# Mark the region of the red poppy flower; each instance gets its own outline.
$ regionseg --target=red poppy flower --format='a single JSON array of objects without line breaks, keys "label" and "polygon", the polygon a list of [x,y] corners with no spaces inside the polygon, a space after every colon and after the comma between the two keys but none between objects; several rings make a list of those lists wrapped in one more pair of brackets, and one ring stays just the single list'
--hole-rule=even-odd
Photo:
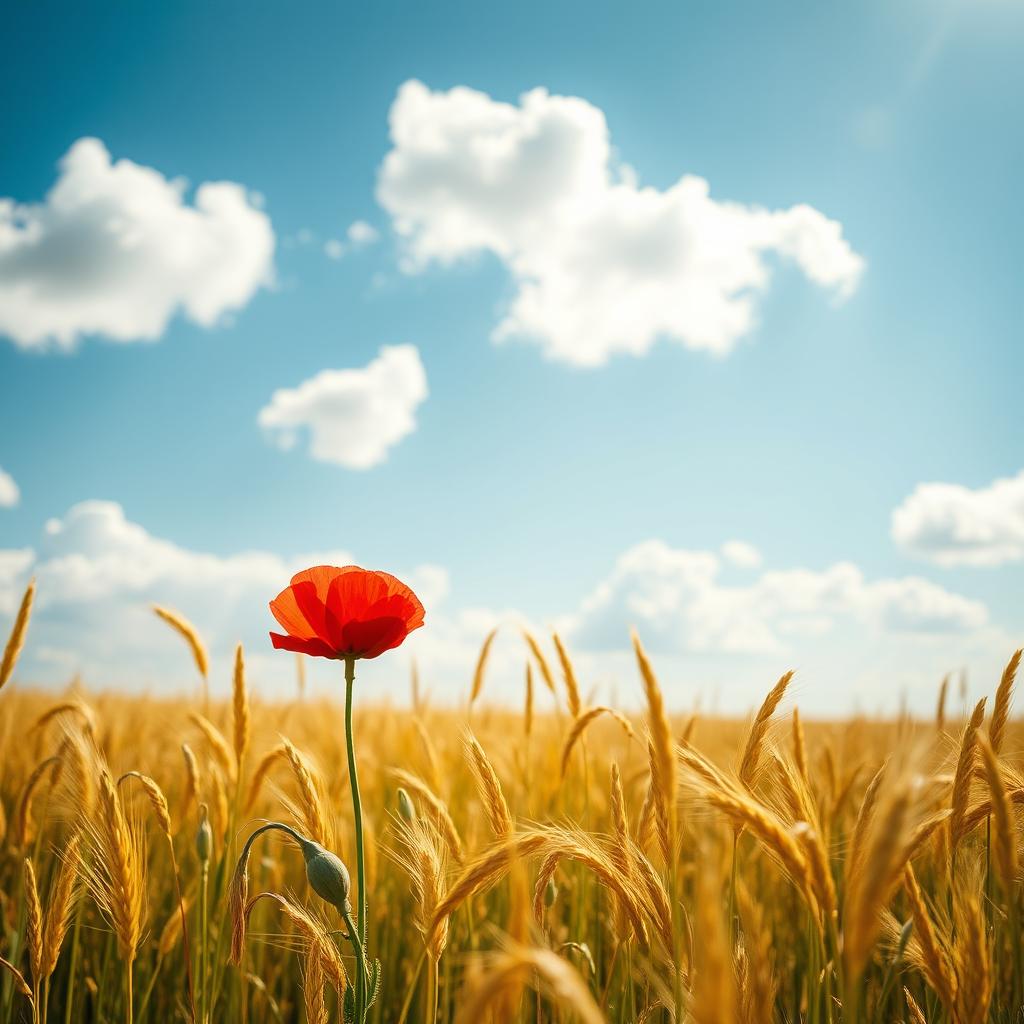
[{"label": "red poppy flower", "polygon": [[401,644],[409,633],[424,623],[423,605],[410,588],[388,573],[354,567],[317,566],[296,574],[288,587],[270,602],[270,610],[287,634],[269,633],[275,648],[335,659],[352,658],[373,658]]}]

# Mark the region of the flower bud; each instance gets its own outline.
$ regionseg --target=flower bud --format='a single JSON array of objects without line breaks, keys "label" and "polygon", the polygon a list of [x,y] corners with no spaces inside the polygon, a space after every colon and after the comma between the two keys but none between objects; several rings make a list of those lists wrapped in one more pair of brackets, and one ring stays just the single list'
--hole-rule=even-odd
[{"label": "flower bud", "polygon": [[333,905],[341,912],[351,912],[350,896],[351,884],[349,873],[346,867],[339,857],[312,840],[305,840],[301,846],[306,865],[307,879],[314,892],[327,902]]},{"label": "flower bud", "polygon": [[399,787],[397,792],[399,812],[404,820],[410,825],[414,823],[416,819],[416,812],[411,799],[407,791],[403,788]]},{"label": "flower bud", "polygon": [[196,848],[200,862],[204,864],[208,863],[211,857],[213,844],[213,838],[212,829],[209,822],[207,805],[203,802],[200,806],[200,822],[196,838]]}]

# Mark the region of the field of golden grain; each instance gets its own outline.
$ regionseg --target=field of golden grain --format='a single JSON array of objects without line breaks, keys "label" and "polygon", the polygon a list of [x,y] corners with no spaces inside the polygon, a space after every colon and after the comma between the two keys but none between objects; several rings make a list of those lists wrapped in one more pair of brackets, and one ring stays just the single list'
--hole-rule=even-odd
[{"label": "field of golden grain", "polygon": [[[555,638],[525,637],[522,712],[495,711],[487,702],[487,644],[461,710],[432,708],[413,682],[409,709],[380,708],[355,685],[354,740],[360,782],[365,894],[359,894],[355,822],[339,667],[339,701],[265,705],[249,698],[242,650],[236,659],[232,701],[163,701],[72,690],[58,697],[26,689],[14,672],[30,618],[30,594],[15,624],[0,668],[2,976],[0,1015],[7,1022],[329,1021],[420,1022],[546,1021],[973,1022],[1018,1020],[1024,994],[1018,811],[1024,797],[1011,704],[1018,650],[988,702],[963,710],[943,683],[932,720],[802,722],[781,678],[747,722],[667,715],[656,669],[635,639],[643,715],[584,705],[569,653]],[[190,643],[197,667],[206,668],[201,636],[170,612],[165,615]],[[556,694],[559,713],[533,714],[534,687]]]}]

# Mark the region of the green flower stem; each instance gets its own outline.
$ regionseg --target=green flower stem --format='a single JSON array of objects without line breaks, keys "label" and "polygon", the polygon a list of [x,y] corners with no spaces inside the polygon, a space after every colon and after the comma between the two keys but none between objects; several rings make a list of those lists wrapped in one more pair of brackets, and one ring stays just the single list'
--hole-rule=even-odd
[{"label": "green flower stem", "polygon": [[359,1024],[363,1024],[367,1010],[366,1005],[366,988],[367,976],[364,947],[350,914],[345,908],[341,906],[340,910],[352,943],[357,963],[355,1021]]},{"label": "green flower stem", "polygon": [[352,719],[355,658],[347,655],[345,662],[346,699],[345,710],[345,724],[348,766],[352,798],[356,849],[356,862],[358,897],[356,925],[355,933],[358,940],[360,964],[357,991],[357,1023],[362,1024],[365,1008],[366,972],[364,963],[368,923],[368,904],[366,892],[362,811],[355,750]]}]

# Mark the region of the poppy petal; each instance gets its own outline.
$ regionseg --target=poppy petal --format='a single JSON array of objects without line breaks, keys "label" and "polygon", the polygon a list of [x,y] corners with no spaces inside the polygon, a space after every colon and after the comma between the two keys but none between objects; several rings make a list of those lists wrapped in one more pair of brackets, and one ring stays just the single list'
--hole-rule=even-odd
[{"label": "poppy petal", "polygon": [[357,573],[348,573],[338,576],[333,583],[328,599],[331,610],[339,622],[362,621],[366,619],[368,609],[385,595],[386,589],[382,581],[377,578],[375,573],[361,570]]},{"label": "poppy petal", "polygon": [[312,583],[320,600],[325,603],[331,583],[338,575],[353,573],[362,573],[366,571],[356,566],[350,566],[340,567],[336,566],[320,565],[301,571],[293,576],[291,582],[293,586],[299,583]]},{"label": "poppy petal", "polygon": [[291,585],[271,603],[271,611],[289,635],[271,634],[274,647],[330,658],[344,657],[373,658],[401,644],[409,632],[421,626],[424,620],[423,606],[411,589],[389,573],[365,570],[356,566],[326,566],[320,565],[295,574]]},{"label": "poppy petal", "polygon": [[337,657],[337,652],[321,640],[317,638],[301,638],[270,632],[271,643],[275,649],[287,650],[314,656],[333,658]]},{"label": "poppy petal", "polygon": [[288,634],[295,637],[307,638],[316,635],[298,606],[293,590],[290,586],[280,593],[269,605],[271,612],[275,618]]},{"label": "poppy petal", "polygon": [[364,658],[375,658],[385,651],[401,645],[407,633],[404,621],[399,618],[376,618],[369,621],[347,623],[344,628],[345,638],[345,650]]},{"label": "poppy petal", "polygon": [[297,606],[308,623],[313,635],[317,637],[326,643],[331,643],[332,639],[327,628],[324,599],[318,594],[316,584],[311,580],[292,583],[291,588]]},{"label": "poppy petal", "polygon": [[410,604],[408,615],[410,622],[409,629],[415,628],[422,623],[425,615],[422,603],[410,588],[392,575],[382,571],[378,571],[374,574],[383,580],[387,587],[389,596],[401,596]]}]

